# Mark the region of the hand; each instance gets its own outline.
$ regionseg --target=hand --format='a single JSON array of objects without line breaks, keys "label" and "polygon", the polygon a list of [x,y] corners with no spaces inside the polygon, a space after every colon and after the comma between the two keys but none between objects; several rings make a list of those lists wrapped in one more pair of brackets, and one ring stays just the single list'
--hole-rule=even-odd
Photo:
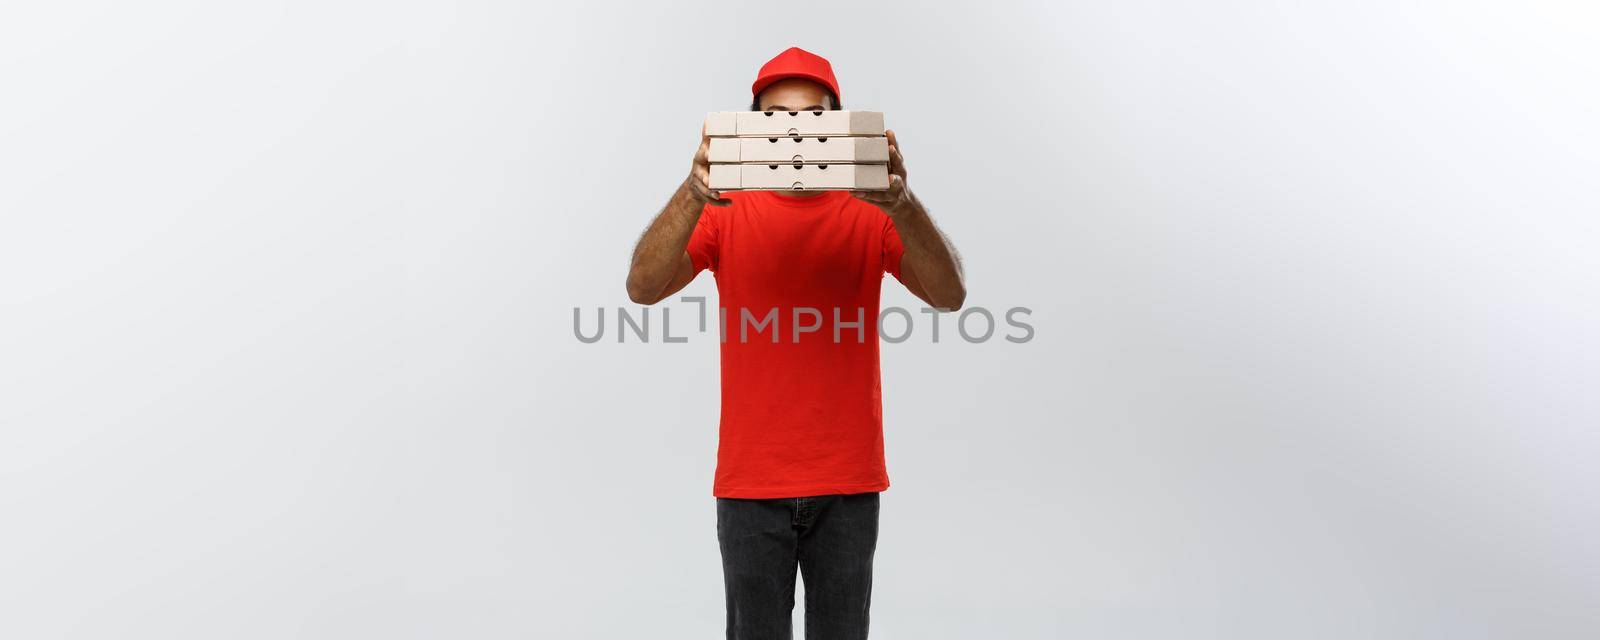
[{"label": "hand", "polygon": [[732,204],[731,200],[722,199],[720,193],[711,189],[709,185],[709,161],[708,156],[709,140],[703,124],[702,131],[702,139],[694,158],[690,174],[684,183],[692,197],[704,204],[710,204],[714,206],[728,206]]},{"label": "hand", "polygon": [[914,206],[915,200],[906,183],[907,174],[903,157],[899,150],[896,135],[892,130],[886,130],[889,148],[889,186],[888,190],[868,191],[853,191],[852,195],[878,207],[891,217],[897,217]]}]

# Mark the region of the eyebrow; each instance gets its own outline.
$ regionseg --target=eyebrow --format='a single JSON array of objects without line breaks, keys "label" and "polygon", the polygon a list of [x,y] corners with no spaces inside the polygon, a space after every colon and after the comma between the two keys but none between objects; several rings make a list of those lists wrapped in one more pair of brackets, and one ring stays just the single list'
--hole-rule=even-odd
[{"label": "eyebrow", "polygon": [[[768,105],[762,111],[790,111],[792,110],[782,105]],[[820,104],[815,104],[796,111],[826,110],[826,107]]]}]

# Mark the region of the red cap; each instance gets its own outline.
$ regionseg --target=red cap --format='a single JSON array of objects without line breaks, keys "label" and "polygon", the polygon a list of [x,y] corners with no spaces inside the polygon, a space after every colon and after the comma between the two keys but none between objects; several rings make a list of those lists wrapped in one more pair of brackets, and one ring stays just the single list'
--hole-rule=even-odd
[{"label": "red cap", "polygon": [[752,87],[752,95],[758,95],[764,89],[775,82],[789,78],[804,78],[823,84],[831,90],[836,98],[841,98],[838,84],[830,64],[826,59],[797,47],[791,47],[770,60],[762,66]]}]

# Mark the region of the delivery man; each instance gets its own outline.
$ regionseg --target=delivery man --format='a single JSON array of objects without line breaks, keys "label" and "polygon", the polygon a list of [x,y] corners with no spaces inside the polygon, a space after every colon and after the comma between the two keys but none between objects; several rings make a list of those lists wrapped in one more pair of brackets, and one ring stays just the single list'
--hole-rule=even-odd
[{"label": "delivery man", "polygon": [[[726,322],[721,360],[721,423],[713,490],[726,593],[728,639],[767,640],[791,638],[796,572],[805,580],[807,637],[844,640],[867,638],[874,552],[877,538],[880,493],[889,487],[884,458],[877,323],[883,275],[890,274],[931,307],[948,311],[961,308],[966,294],[957,254],[907,184],[905,165],[893,131],[889,131],[891,187],[883,191],[715,192],[709,188],[708,142],[704,132],[689,175],[637,242],[627,280],[628,295],[636,303],[653,304],[681,290],[703,269],[714,273]],[[841,108],[839,86],[827,59],[792,47],[762,66],[752,87],[754,110],[791,111]]]}]

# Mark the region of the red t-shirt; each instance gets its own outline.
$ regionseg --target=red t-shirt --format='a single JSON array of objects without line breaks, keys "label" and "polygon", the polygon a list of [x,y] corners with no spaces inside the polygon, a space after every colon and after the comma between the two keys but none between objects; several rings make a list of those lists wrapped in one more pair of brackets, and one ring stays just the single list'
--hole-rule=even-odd
[{"label": "red t-shirt", "polygon": [[772,498],[882,491],[889,486],[884,459],[877,320],[884,272],[898,276],[903,246],[890,218],[879,209],[842,191],[807,197],[759,191],[725,193],[731,207],[705,207],[686,249],[697,271],[710,268],[716,276],[723,322],[721,354],[721,425],[713,495],[731,498]]}]

